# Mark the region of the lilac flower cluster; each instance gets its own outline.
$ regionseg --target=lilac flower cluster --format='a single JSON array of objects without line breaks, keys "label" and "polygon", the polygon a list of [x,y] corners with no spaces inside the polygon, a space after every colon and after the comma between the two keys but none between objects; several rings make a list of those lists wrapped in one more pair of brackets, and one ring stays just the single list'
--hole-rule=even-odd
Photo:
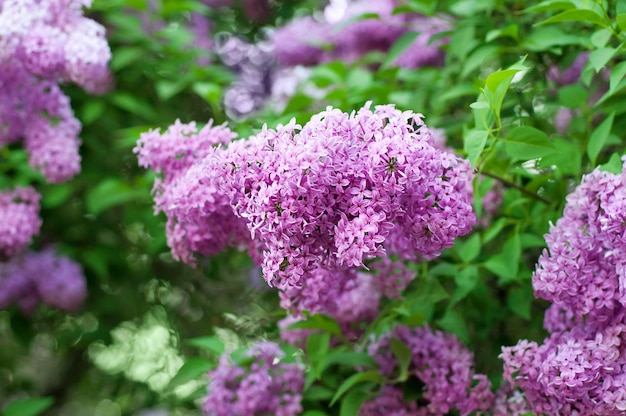
[{"label": "lilac flower cluster", "polygon": [[224,64],[235,72],[237,79],[225,90],[223,103],[227,114],[234,119],[240,119],[253,113],[262,107],[271,93],[274,73],[274,58],[269,44],[265,42],[259,42],[253,45],[238,37],[228,35],[217,39],[216,52]]},{"label": "lilac flower cluster", "polygon": [[291,416],[299,415],[302,411],[301,403],[304,386],[304,372],[302,367],[295,363],[281,363],[284,354],[276,344],[269,342],[260,342],[251,347],[247,354],[254,359],[249,368],[243,368],[230,361],[226,355],[222,356],[218,367],[214,370],[209,372],[209,393],[204,402],[203,408],[206,416],[260,416],[264,415]]},{"label": "lilac flower cluster", "polygon": [[73,114],[69,100],[57,85],[59,81],[76,83],[91,93],[102,93],[110,85],[110,77],[107,66],[112,54],[106,41],[104,27],[82,15],[82,7],[91,5],[89,0],[5,0],[0,3],[0,87],[3,96],[0,102],[0,124],[4,125],[0,133],[0,145],[11,143],[23,138],[25,147],[29,154],[29,162],[36,169],[40,170],[49,182],[62,182],[74,176],[80,169],[80,157],[78,153],[80,124]]},{"label": "lilac flower cluster", "polygon": [[626,270],[622,254],[626,248],[624,241],[626,210],[626,182],[624,173],[616,174],[595,170],[584,178],[575,191],[568,196],[563,215],[545,236],[548,247],[539,259],[533,278],[534,294],[553,303],[546,313],[544,325],[550,333],[542,345],[522,339],[516,346],[503,348],[504,376],[510,384],[521,389],[533,411],[549,415],[617,415],[626,412],[626,280]]},{"label": "lilac flower cluster", "polygon": [[39,252],[28,252],[23,256],[19,256],[6,263],[0,263],[0,310],[16,304],[26,313],[33,313],[41,301],[51,306],[66,311],[75,311],[80,308],[86,297],[86,283],[81,266],[77,263],[68,258],[56,255],[53,250],[49,249]]},{"label": "lilac flower cluster", "polygon": [[524,394],[518,390],[514,390],[507,381],[504,381],[496,393],[494,401],[489,413],[493,416],[523,416],[531,412],[531,410],[527,402]]},{"label": "lilac flower cluster", "polygon": [[[412,360],[409,366],[409,373],[419,379],[424,385],[422,396],[416,407],[402,402],[400,393],[391,391],[383,391],[384,399],[396,402],[390,410],[402,415],[444,415],[455,409],[462,415],[489,409],[495,397],[491,391],[491,384],[485,375],[475,374],[473,368],[474,364],[471,352],[452,334],[439,331],[434,331],[427,326],[415,328],[397,326],[393,331],[382,336],[370,345],[368,351],[377,361],[383,374],[391,377],[398,366],[390,347],[391,339],[395,338],[407,345],[411,352]],[[381,404],[375,401],[365,405],[366,409],[375,408]]]},{"label": "lilac flower cluster", "polygon": [[391,105],[377,107],[372,111],[369,103],[363,108],[349,115],[331,107],[315,116],[302,127],[293,122],[273,130],[267,129],[245,141],[234,141],[222,156],[205,159],[205,173],[210,176],[222,178],[225,191],[229,193],[231,204],[237,216],[245,220],[252,237],[262,242],[264,277],[268,283],[281,289],[304,284],[304,277],[320,268],[331,271],[363,266],[365,260],[393,253],[403,258],[435,258],[459,236],[470,231],[475,222],[471,204],[471,172],[467,163],[448,153],[435,149],[421,115],[397,110]]},{"label": "lilac flower cluster", "polygon": [[214,255],[231,245],[250,244],[250,237],[244,223],[233,215],[228,196],[218,187],[218,182],[221,178],[204,175],[200,162],[208,155],[215,152],[215,146],[229,143],[236,135],[224,125],[214,126],[211,121],[199,130],[194,122],[185,125],[178,120],[163,133],[158,130],[153,130],[142,134],[134,151],[138,156],[140,166],[150,168],[164,177],[155,181],[153,190],[156,212],[164,212],[167,217],[166,231],[168,244],[175,258],[191,264],[195,263],[194,253],[205,255]]},{"label": "lilac flower cluster", "polygon": [[[394,0],[369,1],[365,0],[351,1],[337,0],[331,2],[324,11],[325,21],[318,21],[308,16],[294,19],[284,27],[277,29],[272,38],[277,58],[282,65],[290,66],[301,65],[313,65],[323,62],[337,59],[353,61],[372,51],[387,51],[400,36],[410,31],[415,31],[420,33],[414,42],[395,62],[396,66],[415,68],[430,65],[437,66],[443,63],[444,53],[439,47],[446,42],[445,38],[433,40],[433,35],[450,30],[450,22],[440,17],[429,17],[413,14],[394,14],[394,10],[400,3]],[[369,14],[377,14],[377,18],[358,18]]]},{"label": "lilac flower cluster", "polygon": [[33,237],[39,233],[42,222],[39,216],[39,206],[40,196],[33,188],[29,187],[22,188],[18,187],[13,190],[0,191],[0,260],[10,258],[22,252],[30,243]]},{"label": "lilac flower cluster", "polygon": [[426,409],[418,409],[416,401],[404,401],[403,390],[390,386],[385,386],[380,393],[372,400],[365,402],[360,409],[359,416],[378,416],[382,415],[389,416],[425,416],[429,415]]}]

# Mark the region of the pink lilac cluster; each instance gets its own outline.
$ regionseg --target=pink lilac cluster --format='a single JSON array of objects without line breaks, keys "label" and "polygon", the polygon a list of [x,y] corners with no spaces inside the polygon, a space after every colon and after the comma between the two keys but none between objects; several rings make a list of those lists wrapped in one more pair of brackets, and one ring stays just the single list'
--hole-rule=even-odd
[{"label": "pink lilac cluster", "polygon": [[23,251],[30,243],[33,237],[39,233],[42,222],[39,216],[39,207],[40,196],[32,187],[18,187],[12,190],[0,191],[0,260],[11,258]]},{"label": "pink lilac cluster", "polygon": [[624,254],[626,248],[623,237],[626,230],[626,177],[624,173],[616,174],[596,170],[583,178],[582,182],[568,198],[563,215],[545,236],[548,247],[539,259],[533,278],[534,295],[550,301],[552,305],[546,312],[544,325],[550,334],[542,344],[521,340],[516,346],[503,348],[504,377],[513,386],[520,387],[534,412],[550,415],[617,415],[626,413],[626,273]]},{"label": "pink lilac cluster", "polygon": [[262,132],[246,141],[235,141],[228,148],[225,155],[205,159],[206,175],[223,178],[225,191],[230,194],[230,202],[237,216],[245,220],[252,237],[262,242],[264,276],[269,285],[281,288],[304,285],[304,278],[319,268],[331,271],[363,266],[366,260],[393,254],[410,259],[432,259],[452,244],[455,238],[470,231],[476,220],[471,205],[471,173],[468,163],[449,153],[435,149],[421,115],[397,110],[392,105],[378,106],[372,111],[369,102],[363,109],[349,114],[330,108],[316,115],[302,127],[293,121],[274,130],[264,128]]},{"label": "pink lilac cluster", "polygon": [[368,272],[351,269],[336,271],[330,271],[323,269],[318,269],[312,272],[304,281],[303,286],[294,286],[285,288],[279,291],[281,306],[290,313],[286,319],[285,329],[280,334],[287,333],[282,339],[295,345],[301,345],[308,335],[306,331],[295,329],[293,333],[286,326],[302,317],[302,312],[307,311],[312,314],[322,313],[335,319],[342,328],[342,333],[350,339],[355,339],[362,335],[363,330],[360,324],[370,322],[379,315],[381,297],[398,298],[401,292],[415,276],[415,272],[406,269],[403,263],[384,258],[370,265]]},{"label": "pink lilac cluster", "polygon": [[237,135],[224,125],[214,126],[211,121],[199,130],[194,121],[186,125],[178,120],[163,133],[157,129],[142,134],[134,151],[138,156],[140,166],[149,168],[162,175],[154,184],[155,212],[165,212],[167,219],[166,231],[168,244],[175,259],[191,264],[195,264],[194,254],[213,255],[221,251],[227,246],[251,245],[249,233],[244,223],[233,214],[228,197],[217,184],[222,178],[205,175],[200,162],[208,155],[216,152],[216,147],[230,142]]},{"label": "pink lilac cluster", "polygon": [[21,256],[16,257],[9,262],[0,264],[0,310],[17,304],[25,313],[32,314],[38,305],[42,302],[52,307],[71,312],[76,311],[81,307],[86,297],[86,283],[81,266],[69,258],[56,255],[53,250],[49,249],[39,252],[28,252]]},{"label": "pink lilac cluster", "polygon": [[259,342],[249,349],[248,354],[253,360],[248,368],[238,366],[228,359],[227,355],[223,355],[217,368],[209,373],[209,392],[203,404],[204,413],[208,416],[261,416],[265,415],[288,416],[295,416],[301,414],[302,410],[301,402],[304,385],[304,371],[301,365],[294,363],[283,363],[284,354],[277,344],[269,342]]},{"label": "pink lilac cluster", "polygon": [[[409,373],[417,378],[424,386],[421,398],[409,413],[399,413],[400,414],[442,416],[456,410],[463,416],[479,411],[485,411],[491,407],[494,397],[491,391],[491,384],[485,375],[475,373],[473,369],[474,363],[472,354],[453,334],[432,330],[429,326],[411,328],[400,325],[371,344],[368,349],[369,354],[377,361],[383,374],[389,377],[393,376],[398,364],[390,348],[392,337],[404,343],[412,353],[412,360],[409,366]],[[403,407],[408,412],[409,407]],[[397,396],[397,392],[391,394]]]},{"label": "pink lilac cluster", "polygon": [[[448,41],[444,38],[433,40],[434,35],[451,30],[451,25],[446,19],[439,17],[430,17],[414,14],[395,14],[394,9],[400,4],[395,0],[384,0],[376,1],[360,0],[354,1],[336,0],[330,2],[324,12],[323,22],[307,16],[294,19],[285,26],[276,30],[272,39],[278,61],[284,66],[311,65],[332,60],[354,61],[371,51],[387,51],[400,36],[411,31],[420,32],[415,41],[394,63],[399,67],[415,68],[429,65],[434,66],[443,64],[444,53],[440,47]],[[371,14],[377,15],[372,19]]]},{"label": "pink lilac cluster", "polygon": [[112,55],[105,37],[105,30],[100,24],[83,16],[82,7],[89,7],[91,2],[87,0],[2,0],[0,4],[0,88],[2,95],[0,102],[0,145],[5,145],[23,138],[25,147],[29,154],[29,163],[43,174],[49,182],[60,182],[70,179],[80,170],[80,157],[78,153],[80,124],[73,114],[68,97],[60,89],[58,82],[74,82],[91,93],[102,93],[110,86],[110,76],[107,66]]}]

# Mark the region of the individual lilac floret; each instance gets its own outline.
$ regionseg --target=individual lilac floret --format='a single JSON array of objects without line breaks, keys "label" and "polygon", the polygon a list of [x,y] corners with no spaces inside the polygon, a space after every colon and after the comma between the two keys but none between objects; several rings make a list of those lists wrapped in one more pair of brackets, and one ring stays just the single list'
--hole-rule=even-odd
[{"label": "individual lilac floret", "polygon": [[208,416],[261,416],[265,415],[288,416],[296,416],[302,412],[301,400],[304,387],[304,372],[301,365],[294,363],[281,363],[285,355],[276,344],[269,342],[260,342],[251,347],[247,355],[253,360],[249,367],[242,367],[235,365],[225,354],[221,359],[217,368],[209,373],[209,393],[203,404],[204,413]]},{"label": "individual lilac floret", "polygon": [[190,264],[195,264],[194,254],[215,255],[229,245],[251,245],[249,233],[244,223],[233,215],[228,196],[217,186],[223,178],[204,174],[200,161],[211,155],[220,158],[215,146],[229,143],[236,135],[224,125],[213,126],[211,121],[199,131],[195,123],[184,124],[177,120],[175,124],[171,126],[162,134],[158,129],[142,134],[134,151],[138,155],[139,165],[163,174],[163,178],[156,181],[153,189],[156,212],[164,212],[168,218],[166,229],[168,244],[175,258]]},{"label": "individual lilac floret", "polygon": [[597,170],[583,177],[581,184],[568,196],[562,219],[550,227],[550,232],[545,236],[547,248],[540,257],[532,279],[535,296],[551,301],[557,306],[571,311],[578,317],[603,321],[618,308],[626,307],[626,260],[623,254],[626,250],[624,235],[626,231],[626,186],[624,173],[614,174]]},{"label": "individual lilac floret", "polygon": [[491,406],[494,396],[491,390],[491,384],[485,375],[475,374],[473,369],[474,363],[472,353],[452,334],[432,330],[428,326],[413,328],[398,326],[390,333],[384,335],[369,346],[368,352],[376,359],[383,374],[390,377],[396,372],[397,362],[391,350],[391,339],[394,338],[404,343],[410,350],[413,358],[409,367],[409,374],[416,376],[424,386],[419,407],[424,409],[424,414],[442,416],[455,409],[463,416],[479,411],[485,411]]},{"label": "individual lilac floret", "polygon": [[431,145],[429,133],[418,114],[396,110],[392,105],[378,106],[372,111],[369,103],[363,108],[349,115],[331,107],[315,116],[302,127],[293,122],[274,130],[266,129],[246,142],[234,142],[227,150],[227,155],[216,162],[205,161],[207,172],[222,178],[229,176],[223,188],[231,194],[231,203],[237,215],[245,220],[253,239],[259,239],[264,245],[263,275],[269,284],[281,288],[302,285],[304,276],[319,268],[338,270],[364,265],[364,261],[392,253],[404,258],[435,258],[443,249],[452,245],[455,238],[470,231],[476,220],[471,205],[471,173],[467,163],[450,154],[436,149]]},{"label": "individual lilac floret", "polygon": [[431,413],[427,413],[422,409],[418,409],[416,402],[412,401],[406,402],[403,398],[403,394],[402,390],[391,386],[386,386],[379,395],[363,404],[358,415],[360,416],[427,416]]},{"label": "individual lilac floret", "polygon": [[53,250],[48,249],[40,252],[28,252],[22,257],[17,257],[5,264],[0,264],[0,309],[6,308],[14,304],[18,305],[26,313],[32,314],[41,301],[51,306],[69,312],[74,312],[80,309],[86,297],[86,283],[81,266],[69,258],[56,255]]},{"label": "individual lilac floret", "polygon": [[593,415],[602,416],[623,415],[626,411],[626,327],[624,309],[604,322],[589,322],[577,325],[569,329],[552,333],[541,345],[525,340],[520,341],[515,347],[503,347],[501,357],[504,361],[504,377],[510,385],[519,387],[524,393],[527,402],[535,413],[548,416]]},{"label": "individual lilac floret", "polygon": [[42,222],[39,216],[39,207],[40,196],[32,187],[19,187],[12,190],[0,191],[0,260],[8,259],[23,251],[30,243],[33,237],[39,233]]}]

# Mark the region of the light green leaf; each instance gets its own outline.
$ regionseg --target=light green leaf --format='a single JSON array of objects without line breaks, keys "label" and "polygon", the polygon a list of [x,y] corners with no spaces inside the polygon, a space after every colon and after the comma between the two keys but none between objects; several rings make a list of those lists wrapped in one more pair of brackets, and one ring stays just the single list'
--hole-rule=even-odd
[{"label": "light green leaf", "polygon": [[600,166],[600,170],[608,172],[615,174],[620,174],[622,171],[622,165],[623,163],[619,154],[613,153],[611,157],[608,162]]},{"label": "light green leaf", "polygon": [[479,278],[478,269],[476,265],[472,265],[461,270],[454,278],[457,287],[454,292],[449,304],[450,307],[467,296],[476,286],[478,282]]},{"label": "light green leaf", "polygon": [[536,28],[527,36],[522,41],[522,47],[532,52],[549,51],[556,47],[571,45],[585,45],[589,40],[585,37],[564,32],[559,28],[555,26],[548,26],[546,27],[540,27]]},{"label": "light green leaf", "polygon": [[613,124],[615,113],[613,112],[592,132],[589,141],[587,148],[587,153],[594,167],[596,162],[597,157],[601,151],[605,144],[610,133]]},{"label": "light green leaf", "polygon": [[464,143],[464,151],[468,154],[468,158],[472,167],[476,167],[477,161],[484,149],[487,141],[488,135],[488,131],[484,130],[475,130],[473,129],[466,132],[463,137]]},{"label": "light green leaf", "polygon": [[588,98],[588,90],[582,86],[577,84],[565,86],[558,90],[558,96],[560,104],[566,107],[571,108],[578,108],[582,107],[587,104]]},{"label": "light green leaf", "polygon": [[616,21],[618,25],[621,30],[622,31],[626,30],[626,14],[620,14],[616,16]]},{"label": "light green leaf", "polygon": [[590,53],[589,57],[589,61],[597,73],[603,68],[604,68],[607,63],[613,56],[618,49],[608,47],[604,47],[595,50]]},{"label": "light green leaf", "polygon": [[623,79],[626,74],[626,61],[617,64],[612,68],[610,74],[609,91],[615,91],[618,85]]},{"label": "light green leaf", "polygon": [[464,263],[469,263],[477,257],[480,252],[481,246],[480,236],[478,233],[474,233],[468,240],[464,242],[458,239],[456,244],[457,248],[457,252],[459,256]]},{"label": "light green leaf", "polygon": [[524,160],[528,160],[538,158],[555,153],[558,151],[550,141],[545,133],[533,127],[527,126],[520,126],[511,130],[504,141],[506,151],[513,159]]},{"label": "light green leaf", "polygon": [[316,329],[320,330],[336,335],[341,335],[341,329],[336,321],[332,318],[323,314],[316,314],[311,316],[305,320],[296,322],[289,326],[289,329]]},{"label": "light green leaf", "polygon": [[571,1],[555,0],[548,0],[536,5],[524,9],[523,13],[532,13],[545,11],[558,10],[567,10],[574,9],[575,5]]},{"label": "light green leaf", "polygon": [[139,190],[131,188],[129,184],[114,178],[109,178],[102,181],[88,192],[86,196],[86,207],[89,213],[96,215],[108,209],[135,200],[142,199],[145,195]]},{"label": "light green leaf", "polygon": [[437,324],[443,329],[448,332],[455,334],[458,338],[465,342],[469,342],[469,334],[467,328],[467,326],[462,314],[452,309],[448,309],[444,315],[441,319],[437,320]]}]

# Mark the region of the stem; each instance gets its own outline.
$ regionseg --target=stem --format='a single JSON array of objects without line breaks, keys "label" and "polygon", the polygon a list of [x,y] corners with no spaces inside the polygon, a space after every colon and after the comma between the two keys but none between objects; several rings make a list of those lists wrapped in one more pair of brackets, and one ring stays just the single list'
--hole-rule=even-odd
[{"label": "stem", "polygon": [[552,203],[549,200],[521,186],[513,182],[498,176],[498,175],[486,171],[482,171],[481,174],[483,175],[497,180],[508,186],[518,190],[527,195],[542,202],[547,205],[549,205]]}]

